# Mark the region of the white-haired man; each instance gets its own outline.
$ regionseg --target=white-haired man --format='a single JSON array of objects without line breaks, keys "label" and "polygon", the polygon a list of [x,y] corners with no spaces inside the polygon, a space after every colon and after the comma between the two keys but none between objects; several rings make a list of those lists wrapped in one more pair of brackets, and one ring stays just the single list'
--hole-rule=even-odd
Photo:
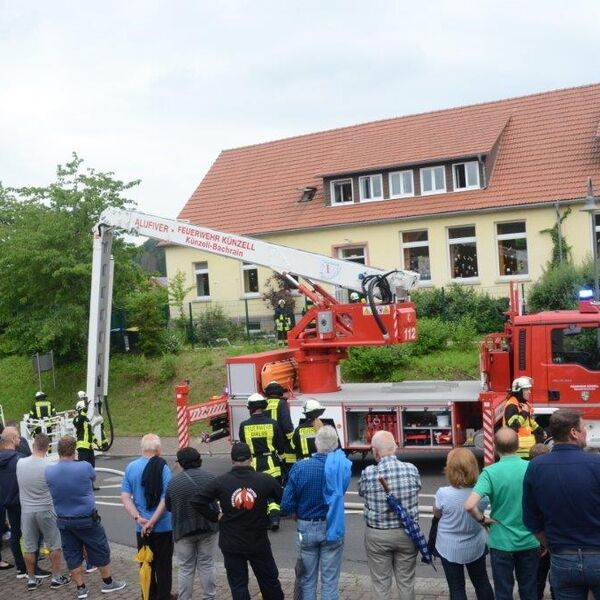
[{"label": "white-haired man", "polygon": [[301,578],[302,596],[304,600],[315,600],[319,570],[321,566],[321,597],[325,600],[337,600],[339,596],[338,585],[343,549],[345,531],[344,527],[343,498],[350,481],[351,464],[342,451],[338,449],[338,435],[332,426],[322,426],[315,436],[316,452],[312,457],[295,463],[290,472],[288,481],[283,494],[282,509],[289,514],[296,515],[299,554],[303,565],[303,574]]},{"label": "white-haired man", "polygon": [[373,454],[377,464],[370,466],[363,470],[359,483],[358,494],[364,498],[365,536],[365,547],[373,588],[373,598],[377,600],[387,599],[391,596],[392,576],[395,577],[401,600],[414,600],[414,585],[417,554],[417,550],[413,542],[405,532],[398,515],[390,509],[382,486],[378,478],[383,475],[393,493],[416,522],[418,522],[418,495],[421,488],[420,476],[415,466],[397,459],[396,454],[397,445],[392,434],[386,431],[379,431],[373,437],[371,442]]},{"label": "white-haired man", "polygon": [[148,545],[153,553],[150,593],[150,600],[170,600],[172,583],[173,532],[170,512],[166,511],[165,496],[171,476],[170,470],[166,462],[161,456],[161,440],[156,434],[148,433],[141,440],[141,457],[131,462],[126,468],[121,490],[121,500],[127,512],[136,522],[137,546]]}]

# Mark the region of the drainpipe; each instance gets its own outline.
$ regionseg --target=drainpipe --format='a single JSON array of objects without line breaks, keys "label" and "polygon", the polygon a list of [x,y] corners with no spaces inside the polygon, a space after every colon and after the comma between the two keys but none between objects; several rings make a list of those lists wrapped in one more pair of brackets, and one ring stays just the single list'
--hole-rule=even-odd
[{"label": "drainpipe", "polygon": [[481,168],[482,178],[482,188],[485,189],[487,188],[487,181],[485,165],[482,154],[478,154],[477,157],[479,164]]}]

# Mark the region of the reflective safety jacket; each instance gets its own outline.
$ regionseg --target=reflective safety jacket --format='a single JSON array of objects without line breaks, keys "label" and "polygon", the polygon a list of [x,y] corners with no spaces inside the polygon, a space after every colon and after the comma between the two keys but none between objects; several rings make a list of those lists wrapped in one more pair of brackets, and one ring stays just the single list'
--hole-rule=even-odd
[{"label": "reflective safety jacket", "polygon": [[277,478],[282,477],[281,464],[281,457],[285,454],[286,446],[286,439],[278,423],[265,414],[255,414],[241,423],[239,429],[239,439],[250,447],[253,458],[252,465],[257,472],[265,472]]},{"label": "reflective safety jacket", "polygon": [[536,433],[541,433],[540,427],[532,415],[532,407],[527,403],[520,403],[516,396],[510,396],[506,402],[504,410],[503,425],[511,428],[517,433],[519,440],[519,446],[517,454],[523,458],[529,459],[529,450],[536,442]]},{"label": "reflective safety jacket", "polygon": [[51,401],[47,400],[39,400],[34,402],[31,409],[29,413],[29,418],[34,419],[43,419],[51,417],[56,415],[56,411]]},{"label": "reflective safety jacket", "polygon": [[[305,418],[300,420],[298,427],[294,431],[292,437],[292,446],[297,460],[311,457],[316,451],[315,438],[316,434],[316,430],[313,424],[315,419],[307,419]],[[335,428],[335,422],[331,419],[319,419],[325,425],[329,425]]]},{"label": "reflective safety jacket", "polygon": [[76,447],[78,449],[87,449],[91,450],[94,446],[100,449],[100,444],[94,434],[86,412],[82,411],[81,410],[73,420],[73,425],[76,431],[76,440],[77,438]]},{"label": "reflective safety jacket", "polygon": [[286,401],[277,397],[269,398],[267,407],[263,412],[277,422],[286,438],[285,451],[282,457],[288,465],[293,464],[296,460],[296,456],[292,448],[292,438],[294,430],[293,424],[291,419],[289,407]]}]

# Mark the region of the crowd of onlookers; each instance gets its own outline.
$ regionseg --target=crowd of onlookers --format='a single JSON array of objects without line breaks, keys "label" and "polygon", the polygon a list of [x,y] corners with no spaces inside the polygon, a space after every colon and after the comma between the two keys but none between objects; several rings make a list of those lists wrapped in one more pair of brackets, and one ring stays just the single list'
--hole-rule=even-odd
[{"label": "crowd of onlookers", "polygon": [[[121,491],[122,504],[131,518],[139,549],[147,545],[152,552],[149,598],[159,600],[172,599],[172,555],[178,560],[178,598],[191,600],[196,573],[199,579],[204,600],[224,597],[216,589],[215,557],[217,542],[222,554],[230,591],[234,600],[248,599],[248,565],[253,569],[264,600],[278,600],[284,597],[268,535],[270,527],[269,506],[275,504],[295,521],[298,555],[295,597],[314,600],[320,583],[320,599],[336,600],[345,538],[344,496],[350,481],[350,462],[339,448],[336,430],[325,424],[315,434],[316,453],[292,466],[283,487],[270,475],[253,470],[251,447],[243,442],[232,445],[230,471],[218,477],[203,469],[200,453],[192,447],[179,449],[173,473],[161,455],[161,441],[154,433],[142,437],[141,456],[127,465]],[[430,537],[430,550],[438,556],[453,600],[466,598],[465,570],[479,600],[512,600],[515,581],[521,598],[528,600],[542,599],[549,571],[552,597],[561,600],[600,595],[600,455],[583,451],[587,432],[579,411],[559,409],[550,417],[549,432],[555,442],[550,453],[548,446],[534,445],[529,462],[518,455],[519,439],[514,430],[504,426],[495,433],[495,447],[500,460],[480,471],[476,456],[467,448],[456,448],[448,454],[445,472],[449,484],[438,489],[434,503],[434,531]],[[16,568],[17,577],[27,579],[28,589],[35,590],[46,576],[54,589],[75,581],[79,600],[88,596],[83,573],[98,569],[102,578],[103,593],[122,590],[126,582],[111,578],[110,548],[95,507],[93,489],[95,473],[90,464],[76,459],[75,439],[65,435],[58,443],[59,463],[46,464],[48,437],[41,433],[35,438],[32,456],[25,458],[18,451],[21,441],[16,429],[8,426],[1,435],[0,462],[0,505],[5,509],[11,528],[11,547],[16,567],[0,560],[0,569]],[[416,466],[398,459],[393,435],[382,430],[371,438],[375,463],[362,471],[357,490],[364,500],[364,546],[372,583],[372,598],[389,600],[394,582],[402,600],[414,598],[415,575],[419,552],[398,511],[392,509],[381,483],[382,477],[407,514],[418,524],[421,481]],[[50,553],[50,573],[38,566],[39,543],[42,538]],[[70,574],[61,572],[63,558]],[[488,577],[488,555],[492,577]]]}]

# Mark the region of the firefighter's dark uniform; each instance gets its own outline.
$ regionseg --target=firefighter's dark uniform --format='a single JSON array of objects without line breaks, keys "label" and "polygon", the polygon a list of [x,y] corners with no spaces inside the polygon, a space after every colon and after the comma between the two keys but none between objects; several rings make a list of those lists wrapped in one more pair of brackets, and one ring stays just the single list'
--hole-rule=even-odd
[{"label": "firefighter's dark uniform", "polygon": [[[296,456],[296,460],[301,460],[305,458],[310,458],[316,451],[315,439],[316,431],[314,424],[315,419],[305,418],[300,420],[299,424],[294,431],[292,437],[292,446]],[[327,419],[318,418],[325,425],[329,425],[336,429],[334,419]],[[340,445],[338,440],[338,447]]]},{"label": "firefighter's dark uniform", "polygon": [[[285,437],[278,423],[265,414],[255,413],[240,424],[239,433],[239,440],[249,445],[252,456],[252,466],[258,473],[265,473],[274,477],[280,485],[283,474],[281,457],[285,452]],[[275,516],[280,512],[279,502],[271,502],[268,506],[269,514]]]},{"label": "firefighter's dark uniform", "polygon": [[85,411],[78,411],[77,415],[73,420],[73,425],[76,431],[76,444],[79,460],[83,460],[95,467],[95,462],[94,447],[100,448],[100,444],[94,434],[92,428],[90,421]]},{"label": "firefighter's dark uniform", "polygon": [[[248,561],[255,574],[264,600],[283,600],[284,596],[278,577],[278,573],[267,532],[270,526],[266,508],[274,503],[279,505],[282,494],[282,487],[276,480],[261,473],[256,473],[252,467],[234,466],[231,471],[218,477],[207,483],[203,491],[191,500],[192,506],[208,519],[219,523],[219,545],[224,557],[224,563],[233,598],[248,598]],[[219,501],[223,517],[218,521],[218,514],[211,505],[215,499]]]},{"label": "firefighter's dark uniform", "polygon": [[294,319],[293,314],[289,312],[286,308],[277,306],[275,310],[274,318],[275,322],[275,329],[277,334],[278,340],[283,341],[287,340],[287,333],[294,325]]},{"label": "firefighter's dark uniform", "polygon": [[285,451],[282,456],[288,468],[296,461],[296,456],[292,447],[292,438],[294,430],[293,424],[291,419],[289,407],[285,399],[274,396],[267,398],[267,407],[263,412],[278,423],[285,437]]},{"label": "firefighter's dark uniform", "polygon": [[[40,420],[56,416],[56,411],[51,401],[45,399],[35,400],[29,413],[29,418]],[[36,435],[42,431],[41,427],[37,427],[32,431],[33,435]],[[52,432],[52,428],[46,428],[46,433],[49,434]]]},{"label": "firefighter's dark uniform", "polygon": [[532,410],[530,405],[525,402],[520,402],[518,398],[514,396],[510,396],[507,400],[504,408],[503,425],[511,428],[518,434],[519,444],[517,454],[523,458],[528,459],[530,448],[538,441],[543,441],[543,433],[541,428],[532,416]]}]

